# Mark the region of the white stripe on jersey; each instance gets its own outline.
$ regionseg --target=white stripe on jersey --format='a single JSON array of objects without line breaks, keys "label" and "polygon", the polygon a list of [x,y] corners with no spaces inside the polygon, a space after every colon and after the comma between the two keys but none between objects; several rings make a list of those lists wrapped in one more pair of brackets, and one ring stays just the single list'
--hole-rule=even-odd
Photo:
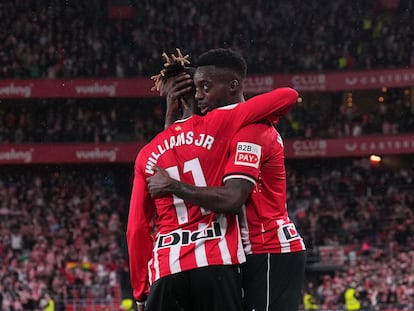
[{"label": "white stripe on jersey", "polygon": [[[176,210],[178,224],[183,224],[188,222],[188,211],[183,199],[180,198],[175,195],[173,195],[173,204]],[[169,175],[173,178],[180,181],[180,177],[177,166],[173,166],[166,169]]]},{"label": "white stripe on jersey", "polygon": [[302,238],[300,240],[302,248],[303,248],[304,251],[306,248],[305,244]]},{"label": "white stripe on jersey", "polygon": [[[207,257],[205,247],[205,240],[203,239],[197,239],[195,243],[195,253],[197,265],[197,267],[201,267],[209,265],[208,264]],[[198,230],[201,231],[205,230],[207,228],[207,224],[203,223],[199,223],[198,226]]]},{"label": "white stripe on jersey", "polygon": [[[239,262],[242,263],[246,261],[246,256],[243,247],[242,239],[240,233],[238,239],[237,253],[237,257]],[[237,216],[236,220],[239,228],[240,228],[239,219]],[[243,206],[244,208],[244,205]]]},{"label": "white stripe on jersey", "polygon": [[188,211],[183,199],[180,198],[175,195],[173,195],[173,203],[175,207],[177,215],[178,224],[183,224],[188,222]]},{"label": "white stripe on jersey", "polygon": [[155,275],[155,279],[153,280],[158,280],[160,276],[159,262],[158,259],[158,252],[157,249],[154,253],[154,265]]},{"label": "white stripe on jersey", "polygon": [[231,264],[231,257],[225,236],[226,236],[227,228],[227,220],[226,215],[222,214],[218,214],[216,218],[217,218],[218,222],[219,222],[222,233],[222,236],[218,244],[221,254],[221,256],[223,260],[223,264]]},{"label": "white stripe on jersey", "polygon": [[250,182],[254,185],[256,185],[256,181],[255,179],[250,177],[246,175],[238,174],[235,174],[227,176],[223,179],[223,183],[230,179],[244,179]]},{"label": "white stripe on jersey", "polygon": [[252,247],[249,237],[249,231],[246,213],[246,207],[247,206],[243,205],[240,213],[239,214],[240,226],[241,239],[244,250],[244,253],[247,255],[251,254],[251,245]]},{"label": "white stripe on jersey", "polygon": [[153,260],[152,257],[149,261],[147,266],[149,267],[147,267],[149,278],[148,276],[149,280],[150,285],[152,285],[152,271],[151,267],[152,267]]},{"label": "white stripe on jersey", "polygon": [[[180,252],[182,245],[181,243],[176,243],[178,244],[173,245],[170,247],[169,248],[169,262],[171,274],[181,272],[180,259]],[[175,231],[176,232],[181,236],[182,236],[182,229]]]}]

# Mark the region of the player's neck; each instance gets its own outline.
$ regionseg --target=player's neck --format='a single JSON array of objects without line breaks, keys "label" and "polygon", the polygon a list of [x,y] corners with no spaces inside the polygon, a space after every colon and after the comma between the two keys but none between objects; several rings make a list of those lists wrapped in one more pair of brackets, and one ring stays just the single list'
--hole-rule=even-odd
[{"label": "player's neck", "polygon": [[242,94],[235,96],[231,99],[231,103],[235,103],[244,102],[245,100],[244,95]]},{"label": "player's neck", "polygon": [[185,119],[193,115],[194,114],[190,111],[189,110],[185,110],[182,115],[182,119]]}]

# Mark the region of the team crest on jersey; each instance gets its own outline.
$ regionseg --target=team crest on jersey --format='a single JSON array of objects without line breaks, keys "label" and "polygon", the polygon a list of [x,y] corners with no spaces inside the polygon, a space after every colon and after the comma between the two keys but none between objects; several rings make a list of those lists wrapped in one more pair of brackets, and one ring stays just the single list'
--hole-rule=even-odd
[{"label": "team crest on jersey", "polygon": [[177,126],[176,125],[174,129],[176,130],[174,131],[179,131],[183,128],[179,125],[178,125]]},{"label": "team crest on jersey", "polygon": [[261,157],[261,146],[253,143],[245,142],[238,142],[237,145],[237,150],[234,164],[239,165],[250,166],[256,168],[260,167],[259,166],[260,161]]}]

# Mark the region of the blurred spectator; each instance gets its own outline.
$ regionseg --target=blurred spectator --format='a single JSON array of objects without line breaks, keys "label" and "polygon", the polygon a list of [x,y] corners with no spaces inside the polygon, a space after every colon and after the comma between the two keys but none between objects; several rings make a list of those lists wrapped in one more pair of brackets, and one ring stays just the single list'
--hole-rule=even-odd
[{"label": "blurred spectator", "polygon": [[356,284],[355,282],[351,282],[351,283],[345,290],[343,294],[344,296],[344,302],[345,310],[348,311],[357,311],[361,309],[361,304],[359,298],[359,292],[356,288]]},{"label": "blurred spectator", "polygon": [[318,310],[319,308],[316,301],[314,284],[311,282],[310,281],[304,289],[303,302],[304,309],[307,311],[314,310]]}]

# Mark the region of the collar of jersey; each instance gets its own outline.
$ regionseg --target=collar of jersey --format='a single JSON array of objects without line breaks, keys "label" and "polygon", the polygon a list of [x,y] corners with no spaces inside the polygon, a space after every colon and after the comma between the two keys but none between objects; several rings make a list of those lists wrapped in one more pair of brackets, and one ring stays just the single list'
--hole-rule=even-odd
[{"label": "collar of jersey", "polygon": [[173,123],[181,123],[186,121],[190,119],[191,118],[193,117],[191,116],[188,117],[184,119],[177,120]]}]

